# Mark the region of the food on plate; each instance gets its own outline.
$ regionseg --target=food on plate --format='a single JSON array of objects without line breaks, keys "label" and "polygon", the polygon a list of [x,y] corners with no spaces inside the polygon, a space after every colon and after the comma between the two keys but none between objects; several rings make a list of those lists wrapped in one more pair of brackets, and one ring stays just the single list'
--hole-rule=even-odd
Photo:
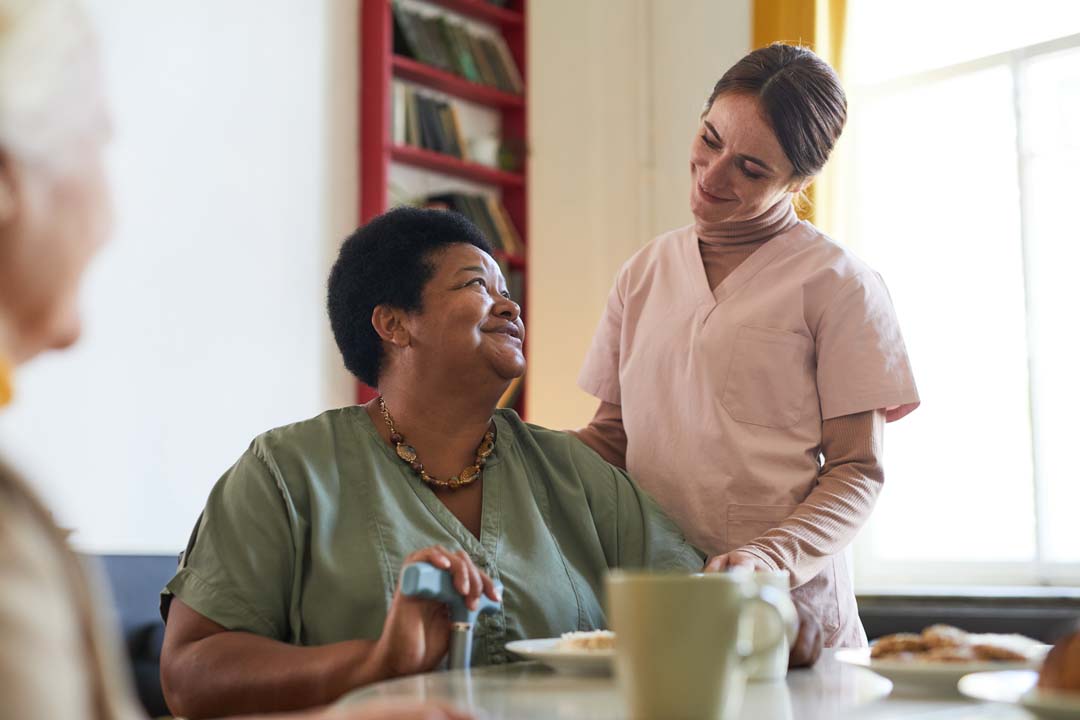
[{"label": "food on plate", "polygon": [[1037,658],[1043,647],[1035,640],[1019,635],[978,634],[968,633],[956,627],[938,624],[926,628],[920,634],[904,633],[884,636],[876,641],[871,649],[871,658],[875,660],[940,663],[996,662],[1024,662]]},{"label": "food on plate", "polygon": [[977,659],[981,660],[1011,662],[1022,662],[1030,659],[1031,655],[1020,649],[1012,648],[1002,645],[996,645],[992,643],[977,643],[972,645],[972,649]]},{"label": "food on plate", "polygon": [[610,650],[614,648],[615,638],[615,633],[607,630],[598,630],[596,631],[579,631],[563,633],[558,644],[559,650],[581,650],[585,651],[604,650]]},{"label": "food on plate", "polygon": [[900,633],[884,636],[877,640],[871,649],[871,657],[875,659],[902,654],[911,654],[925,652],[928,648],[926,642],[919,634]]},{"label": "food on plate", "polygon": [[964,646],[967,642],[968,638],[968,633],[955,627],[941,624],[937,624],[924,629],[921,636],[929,648],[956,647]]},{"label": "food on plate", "polygon": [[1046,690],[1080,692],[1080,630],[1066,636],[1057,642],[1050,651],[1045,660],[1039,675],[1038,688]]},{"label": "food on plate", "polygon": [[932,648],[918,656],[912,657],[911,659],[929,662],[958,663],[973,662],[978,659],[975,654],[972,647],[964,645],[941,647]]}]

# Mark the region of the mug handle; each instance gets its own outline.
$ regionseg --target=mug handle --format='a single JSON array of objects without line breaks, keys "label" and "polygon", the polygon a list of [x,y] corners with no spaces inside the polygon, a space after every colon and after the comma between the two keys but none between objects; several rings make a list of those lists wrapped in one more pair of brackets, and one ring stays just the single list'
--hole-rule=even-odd
[{"label": "mug handle", "polygon": [[776,631],[761,647],[747,647],[751,641],[747,639],[742,627],[740,627],[740,640],[738,644],[738,652],[742,666],[755,661],[762,660],[779,646],[786,637],[789,644],[793,643],[797,635],[797,612],[788,594],[769,586],[759,586],[748,593],[740,612],[740,626],[749,618],[748,612],[751,606],[762,604],[767,606],[775,613],[777,622],[768,624]]}]

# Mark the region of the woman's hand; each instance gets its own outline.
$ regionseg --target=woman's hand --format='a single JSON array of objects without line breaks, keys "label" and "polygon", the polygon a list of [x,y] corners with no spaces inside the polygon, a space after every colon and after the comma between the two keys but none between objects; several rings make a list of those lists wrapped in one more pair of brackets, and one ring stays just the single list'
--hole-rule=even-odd
[{"label": "woman's hand", "polygon": [[728,553],[713,556],[708,559],[702,572],[719,572],[737,567],[744,567],[754,571],[760,570],[765,571],[774,571],[772,567],[767,565],[755,556],[741,551],[736,550]]},{"label": "woman's hand", "polygon": [[[449,613],[445,605],[436,601],[403,596],[400,591],[400,578],[384,626],[373,654],[383,677],[394,677],[432,670],[448,650],[450,627]],[[465,600],[469,609],[476,609],[481,593],[496,601],[501,600],[491,579],[477,568],[465,551],[451,552],[440,546],[433,546],[413,553],[406,558],[403,567],[416,562],[425,562],[451,573],[454,586]]]}]

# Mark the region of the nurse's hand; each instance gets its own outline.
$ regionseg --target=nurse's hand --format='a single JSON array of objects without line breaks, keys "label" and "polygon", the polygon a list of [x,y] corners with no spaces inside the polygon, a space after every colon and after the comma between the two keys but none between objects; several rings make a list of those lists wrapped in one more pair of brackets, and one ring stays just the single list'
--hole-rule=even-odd
[{"label": "nurse's hand", "polygon": [[[383,677],[389,678],[433,670],[448,650],[450,630],[449,613],[445,605],[437,601],[403,596],[400,591],[400,577],[382,632],[372,654]],[[427,562],[437,568],[450,571],[456,588],[471,609],[475,608],[482,593],[496,601],[500,600],[491,579],[476,567],[465,551],[452,552],[440,546],[433,546],[410,554],[403,563],[403,567],[416,562]]]},{"label": "nurse's hand", "polygon": [[812,666],[819,658],[823,647],[823,627],[817,615],[813,613],[808,605],[798,598],[792,596],[792,601],[796,608],[798,619],[798,633],[795,641],[791,646],[789,654],[789,668]]},{"label": "nurse's hand", "polygon": [[767,565],[755,556],[741,551],[736,550],[728,553],[713,556],[707,560],[702,572],[719,572],[732,569],[736,567],[743,567],[753,571],[774,571],[772,567]]}]

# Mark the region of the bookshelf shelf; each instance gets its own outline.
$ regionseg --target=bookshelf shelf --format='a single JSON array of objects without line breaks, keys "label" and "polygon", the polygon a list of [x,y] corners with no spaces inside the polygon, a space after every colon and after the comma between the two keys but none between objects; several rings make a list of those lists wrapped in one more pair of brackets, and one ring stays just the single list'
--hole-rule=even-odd
[{"label": "bookshelf shelf", "polygon": [[461,99],[496,108],[522,108],[526,105],[523,97],[502,91],[492,87],[475,83],[443,70],[400,55],[394,55],[392,59],[392,70],[395,77],[412,81],[432,89],[441,91]]},{"label": "bookshelf shelf", "polygon": [[433,4],[475,19],[497,25],[505,29],[510,28],[520,28],[524,23],[524,17],[523,13],[508,9],[498,7],[482,0],[428,0]]},{"label": "bookshelf shelf", "polygon": [[523,175],[512,173],[467,161],[448,155],[417,147],[401,145],[392,145],[390,151],[390,157],[397,162],[446,174],[471,181],[508,187],[522,187],[526,181]]}]

